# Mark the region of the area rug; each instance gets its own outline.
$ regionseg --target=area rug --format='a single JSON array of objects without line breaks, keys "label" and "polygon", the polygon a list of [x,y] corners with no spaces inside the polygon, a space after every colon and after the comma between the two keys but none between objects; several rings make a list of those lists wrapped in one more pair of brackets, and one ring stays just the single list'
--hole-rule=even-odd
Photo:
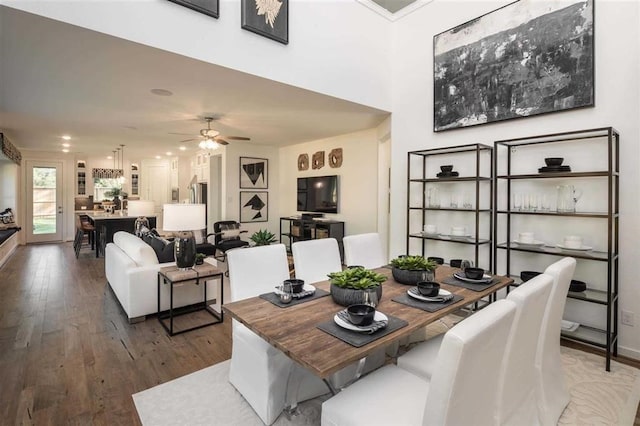
[{"label": "area rug", "polygon": [[[135,394],[133,399],[142,423],[149,426],[177,425],[263,425],[261,421],[249,405],[228,381],[229,360]],[[563,347],[562,355],[572,399],[559,421],[560,425],[633,425],[640,397],[640,370],[612,361],[611,372],[604,371],[604,358],[593,354]],[[323,398],[317,398],[300,404],[300,414],[289,420],[282,414],[274,425],[319,425]]]}]

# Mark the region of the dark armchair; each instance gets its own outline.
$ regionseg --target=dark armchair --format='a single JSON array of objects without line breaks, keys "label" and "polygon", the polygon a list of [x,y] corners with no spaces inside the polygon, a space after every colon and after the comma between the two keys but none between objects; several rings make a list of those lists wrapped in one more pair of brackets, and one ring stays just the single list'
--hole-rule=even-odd
[{"label": "dark armchair", "polygon": [[[235,221],[220,221],[214,223],[214,232],[207,235],[207,242],[197,245],[197,252],[212,256],[217,260],[222,262],[226,261],[226,251],[234,248],[245,247],[249,245],[249,243],[240,239],[240,234],[249,232],[245,230],[240,230],[240,224]],[[213,244],[208,242],[210,236],[214,236],[214,240]]]}]

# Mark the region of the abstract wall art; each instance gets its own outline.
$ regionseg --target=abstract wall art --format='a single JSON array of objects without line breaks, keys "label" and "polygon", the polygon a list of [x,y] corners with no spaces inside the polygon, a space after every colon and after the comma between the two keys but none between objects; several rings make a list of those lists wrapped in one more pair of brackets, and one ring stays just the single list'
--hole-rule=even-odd
[{"label": "abstract wall art", "polygon": [[284,44],[288,44],[288,18],[289,0],[242,0],[241,9],[241,14],[242,28]]},{"label": "abstract wall art", "polygon": [[594,106],[594,21],[593,0],[553,0],[549,1],[519,0],[433,37],[434,60],[434,132],[584,107]]},{"label": "abstract wall art", "polygon": [[240,191],[240,223],[257,222],[268,222],[268,192],[264,191]]},{"label": "abstract wall art", "polygon": [[168,0],[172,2],[191,9],[204,14],[217,18],[219,17],[219,0]]},{"label": "abstract wall art", "polygon": [[240,188],[247,189],[264,189],[268,188],[268,159],[245,157],[240,157],[240,163],[239,167],[240,175],[239,180]]}]

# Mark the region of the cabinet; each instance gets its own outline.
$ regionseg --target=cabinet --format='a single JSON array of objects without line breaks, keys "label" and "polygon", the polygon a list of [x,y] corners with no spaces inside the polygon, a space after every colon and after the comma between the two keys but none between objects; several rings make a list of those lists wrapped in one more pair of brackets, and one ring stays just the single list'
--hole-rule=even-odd
[{"label": "cabinet", "polygon": [[87,195],[87,175],[86,162],[82,160],[76,162],[76,195]]},{"label": "cabinet", "polygon": [[344,259],[343,252],[344,222],[324,219],[318,220],[310,220],[293,217],[280,217],[280,242],[285,244],[289,253],[291,250],[291,245],[293,242],[313,239],[328,238],[335,238],[338,243],[341,259]]},{"label": "cabinet", "polygon": [[[495,226],[494,271],[516,276],[523,270],[541,271],[557,257],[571,256],[578,261],[574,278],[586,282],[587,290],[583,292],[569,292],[564,318],[581,324],[573,331],[562,331],[562,337],[603,348],[606,352],[606,368],[609,372],[611,355],[617,356],[618,316],[619,202],[619,133],[610,127],[495,141]],[[570,170],[550,171],[542,170],[548,157],[559,157]],[[580,236],[584,242],[579,251],[564,248],[564,236]],[[518,239],[522,232],[535,233],[534,244],[521,244]],[[574,207],[566,208],[564,189],[572,188],[572,200],[577,200]]]},{"label": "cabinet", "polygon": [[[493,187],[492,182],[493,147],[481,144],[471,144],[442,148],[430,149],[408,152],[407,235],[406,250],[407,254],[419,253],[424,256],[433,256],[451,258],[474,259],[474,264],[489,271],[493,263],[491,246],[493,233],[492,224]],[[454,165],[453,175],[442,175],[440,165]],[[462,232],[454,232],[453,227],[462,228]],[[424,225],[430,225],[434,229],[427,229]]]},{"label": "cabinet", "polygon": [[137,164],[132,164],[131,167],[131,195],[134,196],[139,196],[139,169]]}]

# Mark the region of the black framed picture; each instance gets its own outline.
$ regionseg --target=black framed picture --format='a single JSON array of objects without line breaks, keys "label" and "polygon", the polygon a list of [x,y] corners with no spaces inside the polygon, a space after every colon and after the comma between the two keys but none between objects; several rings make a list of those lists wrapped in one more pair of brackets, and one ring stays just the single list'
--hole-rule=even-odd
[{"label": "black framed picture", "polygon": [[434,62],[434,132],[584,107],[594,106],[594,13],[593,0],[569,0],[561,2],[543,2],[532,0],[519,0],[435,36],[433,40]]},{"label": "black framed picture", "polygon": [[168,0],[172,2],[186,7],[201,13],[217,18],[219,17],[219,0]]},{"label": "black framed picture", "polygon": [[268,192],[264,191],[240,191],[240,223],[257,222],[268,222]]},{"label": "black framed picture", "polygon": [[242,28],[269,38],[284,44],[288,44],[288,14],[289,0],[242,0],[241,5],[241,12]]},{"label": "black framed picture", "polygon": [[241,189],[268,189],[268,159],[247,157],[240,157],[239,172],[240,173],[239,180],[239,185]]}]

